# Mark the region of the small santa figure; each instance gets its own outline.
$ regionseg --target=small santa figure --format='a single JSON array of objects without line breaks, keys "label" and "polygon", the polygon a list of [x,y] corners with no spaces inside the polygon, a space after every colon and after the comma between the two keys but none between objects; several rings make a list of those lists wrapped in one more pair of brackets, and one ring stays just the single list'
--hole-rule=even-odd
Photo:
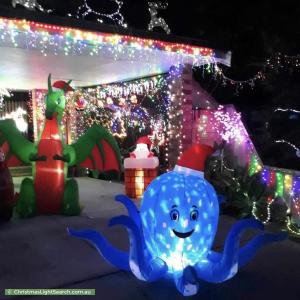
[{"label": "small santa figure", "polygon": [[13,209],[14,201],[14,187],[11,175],[5,161],[5,155],[1,148],[0,149],[0,222],[7,221],[11,218]]},{"label": "small santa figure", "polygon": [[151,148],[152,143],[148,136],[143,136],[138,139],[136,143],[136,148],[132,153],[131,151],[130,156],[131,158],[142,159],[149,158],[154,156],[154,153],[150,151],[150,146]]}]

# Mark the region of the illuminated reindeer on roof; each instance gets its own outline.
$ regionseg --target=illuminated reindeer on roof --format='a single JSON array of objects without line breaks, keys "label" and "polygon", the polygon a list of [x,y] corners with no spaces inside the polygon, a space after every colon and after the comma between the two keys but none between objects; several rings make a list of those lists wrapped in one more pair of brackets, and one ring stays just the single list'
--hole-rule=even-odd
[{"label": "illuminated reindeer on roof", "polygon": [[38,0],[12,0],[12,6],[15,7],[16,7],[17,4],[21,5],[30,10],[34,10],[37,9],[43,12],[49,13],[53,11],[51,10],[46,10],[36,1]]},{"label": "illuminated reindeer on roof", "polygon": [[148,30],[153,30],[153,28],[158,27],[160,27],[165,30],[166,33],[169,34],[172,32],[164,19],[160,17],[157,17],[158,12],[156,11],[159,9],[167,9],[168,5],[167,3],[159,2],[148,2],[150,15],[151,15],[151,19],[149,24],[148,26]]}]

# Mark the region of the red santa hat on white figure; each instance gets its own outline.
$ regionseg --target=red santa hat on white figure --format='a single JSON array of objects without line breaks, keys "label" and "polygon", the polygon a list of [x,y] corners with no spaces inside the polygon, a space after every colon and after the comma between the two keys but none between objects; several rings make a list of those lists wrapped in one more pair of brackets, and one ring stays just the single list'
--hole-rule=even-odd
[{"label": "red santa hat on white figure", "polygon": [[147,136],[143,136],[139,138],[138,139],[136,143],[137,144],[145,144],[150,148],[152,144],[152,143],[149,137]]},{"label": "red santa hat on white figure", "polygon": [[197,145],[193,145],[192,147],[185,151],[183,153],[179,159],[176,166],[175,165],[174,171],[185,174],[186,175],[190,175],[204,177],[204,173],[205,163],[206,159],[214,152],[213,148],[211,146],[198,144]]},{"label": "red santa hat on white figure", "polygon": [[[152,144],[152,143],[149,137],[147,136],[143,136],[139,138],[138,139],[136,142],[136,146],[141,144],[146,145],[147,145],[147,149],[149,153],[148,153],[147,157],[149,158],[154,156],[154,154],[149,150]],[[137,152],[137,147],[135,151],[134,149],[134,151],[130,153],[130,157],[133,158],[137,158],[135,152],[136,150]]]}]

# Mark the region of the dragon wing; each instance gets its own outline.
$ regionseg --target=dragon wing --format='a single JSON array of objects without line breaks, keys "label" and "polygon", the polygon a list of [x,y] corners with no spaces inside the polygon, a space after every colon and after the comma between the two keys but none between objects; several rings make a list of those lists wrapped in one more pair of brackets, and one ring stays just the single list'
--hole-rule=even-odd
[{"label": "dragon wing", "polygon": [[70,155],[70,166],[76,165],[87,168],[91,170],[103,171],[116,170],[120,175],[121,169],[121,160],[120,151],[117,143],[111,134],[104,128],[95,124],[87,130],[85,134],[80,137],[77,142],[71,145],[67,145],[65,153]]},{"label": "dragon wing", "polygon": [[5,154],[7,165],[10,167],[18,166],[23,164],[27,164],[31,163],[29,158],[31,153],[34,153],[35,147],[34,143],[27,140],[17,129],[14,121],[10,119],[5,120],[0,120],[0,146]]}]

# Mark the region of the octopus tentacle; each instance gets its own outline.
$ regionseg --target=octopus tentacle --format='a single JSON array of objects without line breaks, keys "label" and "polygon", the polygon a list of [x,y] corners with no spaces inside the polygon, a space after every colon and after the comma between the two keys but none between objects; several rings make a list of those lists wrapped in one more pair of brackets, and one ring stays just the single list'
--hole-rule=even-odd
[{"label": "octopus tentacle", "polygon": [[263,230],[264,228],[263,224],[259,222],[254,219],[246,219],[238,222],[234,224],[227,237],[225,242],[223,254],[219,260],[214,260],[198,263],[197,263],[195,267],[198,277],[209,282],[216,283],[221,282],[227,280],[231,278],[236,274],[238,270],[239,254],[239,244],[242,233],[246,230],[251,228]]},{"label": "octopus tentacle", "polygon": [[198,291],[199,287],[199,283],[197,278],[197,274],[194,268],[190,266],[189,266],[184,269],[182,273],[180,272],[174,273],[173,275],[175,283],[177,289],[182,295],[186,296],[190,296],[195,295]]},{"label": "octopus tentacle", "polygon": [[91,243],[98,251],[104,259],[116,267],[122,270],[130,271],[129,258],[128,254],[122,251],[115,248],[100,234],[94,230],[81,230],[77,231],[70,228],[67,228],[68,233],[72,236],[83,239]]},{"label": "octopus tentacle", "polygon": [[[239,267],[243,267],[246,264],[251,260],[252,260],[260,248],[264,246],[274,242],[279,241],[286,239],[287,235],[287,233],[286,232],[282,232],[277,234],[266,233],[262,233],[255,237],[240,249],[239,254],[238,263]],[[222,253],[217,252],[213,251],[210,251],[208,256],[208,260],[212,262],[218,262],[220,261],[222,257]]]},{"label": "octopus tentacle", "polygon": [[282,232],[277,234],[266,233],[262,233],[257,236],[246,244],[246,245],[242,247],[239,253],[239,258],[238,263],[240,267],[241,267],[248,263],[256,254],[259,249],[263,246],[271,243],[274,242],[283,240],[287,238],[287,234],[286,232]]},{"label": "octopus tentacle", "polygon": [[131,270],[136,277],[141,280],[148,281],[154,281],[164,276],[167,272],[167,266],[165,262],[159,258],[152,258],[149,253],[147,253],[144,239],[141,232],[134,221],[130,217],[126,216],[119,216],[111,219],[109,225],[110,226],[118,225],[122,225],[126,227],[129,235],[130,243],[129,259],[129,263]]},{"label": "octopus tentacle", "polygon": [[128,197],[124,195],[118,195],[115,197],[115,201],[122,203],[126,208],[131,219],[134,220],[134,221],[138,227],[139,228],[143,227],[142,226],[141,218],[138,210],[136,206],[132,200]]}]

